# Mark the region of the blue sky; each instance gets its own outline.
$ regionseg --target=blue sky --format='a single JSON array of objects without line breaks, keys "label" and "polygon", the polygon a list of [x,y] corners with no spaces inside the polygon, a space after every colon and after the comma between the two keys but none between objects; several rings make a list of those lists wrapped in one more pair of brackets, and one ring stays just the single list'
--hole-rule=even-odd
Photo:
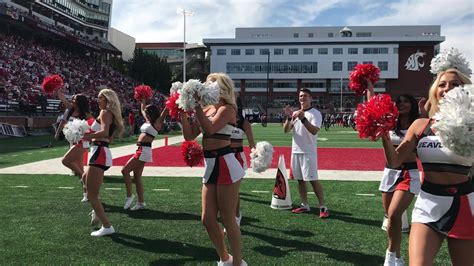
[{"label": "blue sky", "polygon": [[441,35],[446,37],[446,41],[442,45],[442,49],[454,46],[461,50],[466,56],[472,67],[474,67],[474,0],[401,0],[395,1],[379,0],[311,0],[238,0],[234,1],[214,0],[114,0],[112,14],[112,27],[122,31],[136,38],[136,42],[174,42],[183,40],[183,16],[176,13],[177,8],[183,8],[193,11],[194,15],[187,18],[187,43],[202,43],[203,38],[233,38],[237,27],[345,26],[375,25],[441,25]]}]

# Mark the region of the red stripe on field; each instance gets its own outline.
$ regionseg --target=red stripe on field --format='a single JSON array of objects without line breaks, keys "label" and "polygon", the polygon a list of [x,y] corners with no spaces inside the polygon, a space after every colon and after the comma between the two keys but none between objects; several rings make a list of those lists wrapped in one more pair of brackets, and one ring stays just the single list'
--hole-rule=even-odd
[{"label": "red stripe on field", "polygon": [[[318,148],[318,168],[324,170],[350,170],[373,171],[383,171],[385,160],[383,149],[375,148]],[[145,164],[147,166],[185,167],[187,167],[182,158],[180,146],[167,146],[153,149],[153,162]],[[283,154],[285,158],[286,167],[290,169],[291,151],[291,147],[274,147],[274,154],[271,168],[277,168],[279,155]],[[133,154],[125,156],[113,159],[113,166],[124,166]],[[245,147],[245,153],[247,157],[247,161],[250,165],[249,149]]]}]

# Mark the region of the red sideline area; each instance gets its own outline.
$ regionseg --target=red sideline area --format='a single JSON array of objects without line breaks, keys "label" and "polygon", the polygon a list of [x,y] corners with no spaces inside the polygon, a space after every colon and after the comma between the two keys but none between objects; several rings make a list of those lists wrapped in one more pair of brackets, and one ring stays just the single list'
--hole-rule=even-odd
[{"label": "red sideline area", "polygon": [[[373,171],[382,171],[385,164],[385,159],[383,149],[375,148],[318,148],[318,168],[324,170],[350,170]],[[166,146],[153,149],[153,162],[145,165],[155,167],[157,166],[176,167],[187,167],[182,158],[180,146]],[[288,169],[290,166],[291,152],[291,147],[274,147],[274,154],[271,168],[276,168],[277,166],[279,155],[284,154],[286,165]],[[113,166],[123,166],[133,154],[125,156],[113,159]],[[250,151],[247,147],[245,151],[247,157],[247,161],[250,165]]]}]

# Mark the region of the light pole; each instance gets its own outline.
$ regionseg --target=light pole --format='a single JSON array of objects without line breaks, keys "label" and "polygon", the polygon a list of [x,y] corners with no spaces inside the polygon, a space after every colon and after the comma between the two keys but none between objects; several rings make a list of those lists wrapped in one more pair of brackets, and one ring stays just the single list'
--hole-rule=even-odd
[{"label": "light pole", "polygon": [[268,112],[269,98],[269,82],[270,64],[270,49],[268,49],[267,54],[267,67],[266,86],[267,86],[266,91],[266,105],[265,110],[266,120],[268,120],[268,116],[269,116]]},{"label": "light pole", "polygon": [[179,8],[177,10],[178,15],[179,14],[183,14],[183,82],[187,81],[186,80],[186,16],[192,16],[194,13],[191,11],[185,9]]}]

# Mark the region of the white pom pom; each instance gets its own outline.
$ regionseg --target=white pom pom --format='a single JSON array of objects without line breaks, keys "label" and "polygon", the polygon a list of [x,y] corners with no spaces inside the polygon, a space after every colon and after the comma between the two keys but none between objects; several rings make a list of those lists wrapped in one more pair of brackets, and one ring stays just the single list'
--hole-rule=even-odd
[{"label": "white pom pom", "polygon": [[465,85],[451,90],[440,100],[439,113],[438,111],[433,118],[437,121],[433,125],[433,127],[436,131],[436,135],[440,137],[441,144],[456,154],[467,158],[474,159],[474,85]]},{"label": "white pom pom", "polygon": [[217,82],[215,81],[213,82],[206,82],[199,92],[198,90],[199,101],[202,106],[214,105],[218,103],[220,99],[220,89]]},{"label": "white pom pom", "polygon": [[179,82],[174,82],[173,84],[172,82],[172,87],[170,89],[170,95],[175,94],[173,93],[181,92],[183,85],[183,83]]},{"label": "white pom pom", "polygon": [[271,164],[274,151],[273,147],[269,142],[263,141],[264,142],[259,142],[257,143],[255,148],[252,148],[250,155],[251,159],[251,168],[252,168],[254,172],[259,173],[263,172],[269,168]]},{"label": "white pom pom", "polygon": [[189,80],[183,85],[179,99],[179,101],[177,101],[178,106],[182,109],[187,112],[192,111],[196,106],[196,102],[194,98],[195,94],[202,90],[203,85],[200,81],[195,79],[190,79],[192,80]]},{"label": "white pom pom", "polygon": [[451,48],[450,50],[446,50],[440,53],[433,58],[431,62],[431,71],[433,74],[437,74],[448,69],[453,68],[458,70],[464,74],[469,77],[472,72],[467,61],[459,50],[455,48]]},{"label": "white pom pom", "polygon": [[89,130],[89,126],[86,120],[75,119],[72,121],[70,121],[64,126],[63,131],[64,134],[66,139],[69,143],[74,144],[79,142],[82,137],[83,137],[87,130]]}]

